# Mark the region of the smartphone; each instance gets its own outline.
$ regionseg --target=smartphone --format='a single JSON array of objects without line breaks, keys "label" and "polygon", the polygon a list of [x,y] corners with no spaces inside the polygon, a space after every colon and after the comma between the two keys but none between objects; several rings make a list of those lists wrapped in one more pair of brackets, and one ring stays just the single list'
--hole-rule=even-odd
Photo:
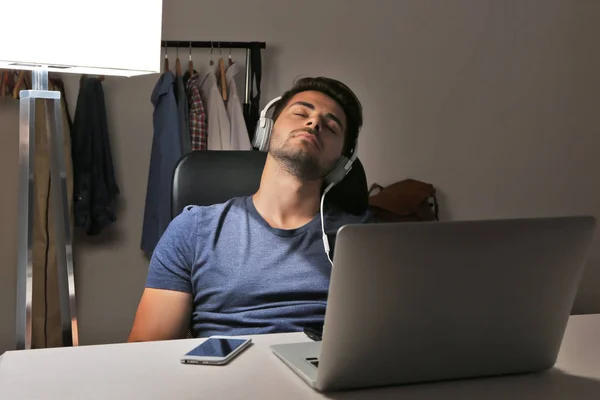
[{"label": "smartphone", "polygon": [[228,363],[251,344],[251,338],[243,338],[223,336],[211,336],[202,343],[184,355],[180,361],[185,364],[196,364],[223,365]]}]

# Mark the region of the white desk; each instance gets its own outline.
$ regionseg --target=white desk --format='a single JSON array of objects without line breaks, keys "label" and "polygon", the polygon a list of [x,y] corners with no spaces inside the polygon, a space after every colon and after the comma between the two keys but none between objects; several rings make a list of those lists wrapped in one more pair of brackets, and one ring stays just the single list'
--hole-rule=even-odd
[{"label": "white desk", "polygon": [[552,399],[600,399],[600,314],[571,317],[556,367],[548,373],[425,384],[399,386],[386,388],[331,393],[323,395],[314,391],[277,358],[268,348],[269,344],[309,340],[301,333],[254,336],[254,345],[227,366],[182,365],[178,358],[204,339],[194,339],[145,343],[121,344],[6,352],[0,359],[0,399],[176,399],[313,399],[320,398],[343,399]]}]

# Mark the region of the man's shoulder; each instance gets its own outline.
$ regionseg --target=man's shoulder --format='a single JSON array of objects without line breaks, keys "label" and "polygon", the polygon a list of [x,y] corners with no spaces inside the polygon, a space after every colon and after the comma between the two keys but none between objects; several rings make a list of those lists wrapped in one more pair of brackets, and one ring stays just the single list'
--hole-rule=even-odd
[{"label": "man's shoulder", "polygon": [[189,245],[190,249],[195,246],[199,238],[203,238],[218,230],[225,219],[230,217],[237,218],[245,212],[246,203],[244,197],[234,198],[223,203],[206,206],[190,205],[185,206],[181,212],[170,223],[168,228],[161,238],[160,249],[168,249],[171,247],[184,246]]},{"label": "man's shoulder", "polygon": [[220,220],[224,214],[243,212],[246,210],[246,202],[247,196],[245,197],[236,197],[224,202],[206,206],[190,205],[185,206],[181,213],[175,218],[190,222],[196,223],[200,221],[205,224],[213,220]]}]

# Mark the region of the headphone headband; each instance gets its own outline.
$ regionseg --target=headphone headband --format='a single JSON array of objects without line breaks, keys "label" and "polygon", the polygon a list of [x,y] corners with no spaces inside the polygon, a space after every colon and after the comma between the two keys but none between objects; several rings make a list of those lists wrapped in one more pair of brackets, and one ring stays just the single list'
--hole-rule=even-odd
[{"label": "headphone headband", "polygon": [[266,115],[270,108],[272,108],[275,104],[281,100],[282,96],[279,96],[270,101],[263,109],[261,112],[260,117],[261,118],[266,118]]}]

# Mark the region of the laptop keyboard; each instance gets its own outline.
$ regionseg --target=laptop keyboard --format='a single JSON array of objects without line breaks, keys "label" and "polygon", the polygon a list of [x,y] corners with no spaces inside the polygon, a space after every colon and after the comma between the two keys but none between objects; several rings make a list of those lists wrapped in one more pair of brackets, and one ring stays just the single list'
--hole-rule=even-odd
[{"label": "laptop keyboard", "polygon": [[306,358],[307,361],[315,367],[318,368],[319,364],[319,362],[318,358],[314,357],[309,357],[311,358]]}]

